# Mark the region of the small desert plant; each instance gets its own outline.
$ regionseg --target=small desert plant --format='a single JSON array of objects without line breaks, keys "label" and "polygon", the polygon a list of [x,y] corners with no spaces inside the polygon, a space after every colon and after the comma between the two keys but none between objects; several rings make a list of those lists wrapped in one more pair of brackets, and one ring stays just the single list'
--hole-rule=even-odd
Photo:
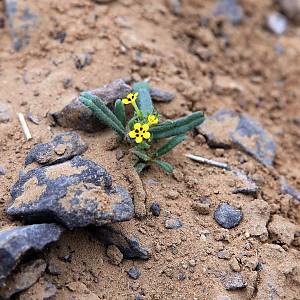
[{"label": "small desert plant", "polygon": [[[168,172],[173,172],[173,167],[168,163],[160,160],[160,157],[164,155],[170,151],[180,143],[186,139],[185,133],[193,129],[202,123],[204,119],[203,113],[199,112],[195,112],[185,117],[174,120],[170,120],[160,123],[160,116],[155,109],[150,95],[148,82],[141,82],[133,85],[133,91],[128,94],[126,98],[117,100],[113,111],[110,110],[101,99],[89,92],[85,92],[81,93],[79,100],[90,109],[91,109],[98,118],[117,133],[122,141],[133,145],[132,153],[136,159],[135,164],[136,171],[140,172],[148,165],[153,162],[157,164],[163,169]],[[134,113],[131,119],[127,120],[124,106],[129,104],[133,105]],[[165,143],[153,151],[151,147],[161,139],[168,139]]]}]

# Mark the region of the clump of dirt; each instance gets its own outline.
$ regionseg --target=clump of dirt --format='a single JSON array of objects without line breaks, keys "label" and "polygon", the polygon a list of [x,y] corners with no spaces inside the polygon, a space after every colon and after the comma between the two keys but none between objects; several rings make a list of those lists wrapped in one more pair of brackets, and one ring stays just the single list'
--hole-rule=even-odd
[{"label": "clump of dirt", "polygon": [[[176,98],[169,103],[156,104],[160,112],[165,118],[175,118],[200,109],[209,115],[222,107],[246,113],[261,123],[277,143],[277,152],[274,166],[269,168],[237,149],[211,149],[201,134],[191,133],[188,139],[165,158],[177,168],[173,175],[167,175],[155,165],[141,175],[147,199],[146,204],[147,216],[120,224],[138,237],[141,243],[151,249],[151,258],[147,260],[124,260],[113,265],[104,246],[82,229],[65,232],[61,239],[43,254],[48,265],[55,265],[60,271],[53,274],[46,272],[43,279],[57,286],[57,299],[200,299],[298,299],[300,292],[299,268],[300,248],[298,227],[300,222],[299,203],[291,197],[281,193],[280,176],[284,176],[294,188],[300,190],[300,166],[299,145],[300,131],[299,72],[300,56],[299,27],[291,23],[285,35],[277,36],[265,29],[265,16],[278,8],[272,1],[240,1],[244,11],[242,24],[234,26],[224,17],[212,17],[215,1],[182,1],[179,11],[169,7],[181,1],[135,1],[131,0],[103,1],[79,0],[38,2],[29,0],[39,20],[36,30],[32,31],[29,45],[18,52],[13,51],[3,2],[0,3],[0,29],[0,100],[11,113],[11,120],[0,124],[0,166],[4,167],[6,173],[0,176],[0,229],[18,224],[6,216],[5,209],[11,201],[10,191],[24,165],[24,159],[33,145],[50,140],[54,134],[65,130],[52,124],[46,113],[59,111],[83,90],[94,89],[122,77],[128,82],[150,79],[150,84],[176,93]],[[130,190],[134,189],[132,178],[128,177],[129,163],[118,155],[119,148],[109,147],[113,134],[109,129],[94,133],[77,132],[90,145],[84,156],[105,167],[112,176],[114,181]],[[236,184],[227,171],[196,163],[185,157],[186,152],[226,162],[254,178],[260,189],[256,196],[232,193]],[[231,229],[221,228],[214,219],[214,211],[223,201],[243,211],[244,217],[239,225]],[[34,139],[26,143],[16,116],[16,112],[29,113],[41,120],[38,125],[27,121]],[[183,226],[178,229],[167,229],[164,222],[170,218],[178,218]],[[141,276],[135,281],[126,274],[133,265],[139,269]],[[149,208],[154,201],[160,204],[161,212],[158,217],[151,215]],[[196,203],[205,198],[208,203],[204,214],[194,209]],[[285,231],[294,229],[294,236]]]}]

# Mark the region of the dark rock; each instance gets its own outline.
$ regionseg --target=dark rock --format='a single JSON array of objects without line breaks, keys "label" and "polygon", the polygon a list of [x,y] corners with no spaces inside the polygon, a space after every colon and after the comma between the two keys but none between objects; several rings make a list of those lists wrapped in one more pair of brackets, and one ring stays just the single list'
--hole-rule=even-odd
[{"label": "dark rock", "polygon": [[167,91],[163,91],[157,88],[151,88],[150,90],[150,94],[153,100],[159,102],[170,102],[175,98],[175,94]]},{"label": "dark rock", "polygon": [[56,299],[54,298],[57,292],[57,289],[55,285],[49,282],[40,279],[40,280],[27,290],[21,293],[19,296],[18,300],[48,300],[52,299]]},{"label": "dark rock", "polygon": [[37,29],[38,22],[38,18],[37,14],[33,10],[33,1],[24,1],[8,0],[4,0],[5,11],[8,21],[9,32],[12,40],[14,49],[18,51],[29,44],[32,33]]},{"label": "dark rock", "polygon": [[234,146],[239,148],[243,151],[253,156],[264,165],[271,166],[275,157],[276,145],[270,135],[256,122],[249,117],[244,115],[240,115],[233,111],[222,109],[213,115],[205,120],[197,129],[205,136],[209,145],[213,147],[217,147],[228,148]]},{"label": "dark rock", "polygon": [[290,186],[284,177],[281,177],[280,180],[281,187],[281,191],[283,194],[287,194],[293,197],[295,200],[300,202],[300,192],[299,192],[295,189]]},{"label": "dark rock", "polygon": [[219,205],[215,211],[214,216],[215,221],[222,227],[228,229],[234,228],[235,227],[240,224],[241,220],[242,222],[243,215],[242,211],[226,203],[223,203]]},{"label": "dark rock", "polygon": [[278,35],[280,35],[284,33],[286,31],[288,23],[286,17],[283,15],[277,12],[274,12],[268,16],[266,20],[266,25],[269,30],[274,33]]},{"label": "dark rock", "polygon": [[278,3],[281,10],[290,20],[298,24],[300,24],[300,1],[298,0],[276,0],[277,4]]},{"label": "dark rock", "polygon": [[[56,123],[60,126],[70,128],[81,130],[89,132],[96,132],[101,130],[105,127],[90,110],[77,99],[75,99],[61,110],[61,111],[53,113],[51,115]],[[110,107],[112,106],[115,100],[120,99],[126,97],[131,90],[130,86],[125,83],[122,79],[118,79],[104,86],[99,88],[92,91],[91,92],[99,97]]]},{"label": "dark rock", "polygon": [[165,221],[165,227],[168,229],[178,229],[182,227],[182,221],[181,223],[180,219],[176,218],[170,218]]},{"label": "dark rock", "polygon": [[1,103],[0,104],[0,123],[5,123],[9,122],[11,118],[10,113],[8,108],[5,104]]},{"label": "dark rock", "polygon": [[233,25],[237,25],[241,23],[242,22],[244,17],[244,13],[243,9],[239,4],[237,0],[219,0],[215,6],[213,14],[216,16],[223,16],[227,18]]},{"label": "dark rock", "polygon": [[8,215],[19,218],[23,218],[28,222],[47,222],[51,220],[61,223],[70,229],[90,225],[101,225],[113,222],[118,222],[128,220],[132,218],[134,214],[134,208],[132,200],[128,192],[119,186],[113,188],[111,177],[103,167],[89,160],[88,161],[76,155],[73,159],[63,163],[34,169],[25,174],[20,175],[19,179],[12,189],[11,194],[14,201],[7,209]]},{"label": "dark rock", "polygon": [[149,259],[150,255],[150,251],[141,245],[138,238],[133,235],[127,234],[124,229],[119,227],[116,223],[112,225],[107,225],[99,227],[91,227],[90,230],[93,236],[102,242],[105,246],[114,245],[121,251],[125,259]]},{"label": "dark rock", "polygon": [[42,144],[38,144],[33,147],[27,156],[25,160],[25,164],[26,166],[34,162],[38,163],[42,165],[50,165],[60,163],[72,158],[83,153],[87,150],[87,146],[77,133],[73,132],[67,132],[56,135],[50,142]]},{"label": "dark rock", "polygon": [[87,53],[83,53],[79,54],[74,57],[75,67],[79,70],[83,69],[86,66],[91,64],[92,62],[92,58],[91,54]]},{"label": "dark rock", "polygon": [[168,0],[168,5],[171,12],[175,15],[180,15],[182,10],[182,5],[181,0]]},{"label": "dark rock", "polygon": [[9,299],[13,295],[28,288],[34,284],[40,277],[46,268],[46,264],[44,260],[39,259],[34,261],[24,264],[18,267],[16,271],[8,277],[4,286],[0,290],[0,299]]},{"label": "dark rock", "polygon": [[66,78],[66,80],[65,78],[63,82],[63,86],[66,90],[67,89],[72,86],[73,82],[74,81],[70,78]]},{"label": "dark rock", "polygon": [[240,179],[243,184],[240,186],[234,189],[233,193],[238,194],[236,193],[240,193],[248,195],[252,195],[254,196],[258,194],[259,188],[253,179],[245,174],[243,171],[237,169],[233,169],[231,172]]},{"label": "dark rock", "polygon": [[91,0],[94,2],[100,4],[104,4],[109,3],[114,1],[116,0]]},{"label": "dark rock", "polygon": [[15,227],[4,229],[0,231],[0,287],[2,286],[6,278],[12,271],[16,267],[22,256],[26,254],[29,251],[40,251],[47,245],[58,240],[63,230],[60,226],[53,224],[38,224],[32,225],[19,227]]},{"label": "dark rock", "polygon": [[0,175],[5,175],[6,171],[4,167],[0,165]]},{"label": "dark rock", "polygon": [[27,114],[27,119],[36,125],[39,125],[40,121],[39,119],[30,112]]},{"label": "dark rock", "polygon": [[152,215],[158,217],[160,215],[160,211],[161,211],[159,203],[155,202],[153,202],[150,207],[150,212],[151,210]]},{"label": "dark rock", "polygon": [[231,272],[233,273],[226,272],[228,273],[222,273],[220,276],[220,280],[226,290],[236,290],[245,288],[247,286],[241,273],[235,272]]},{"label": "dark rock", "polygon": [[139,278],[141,275],[141,273],[139,269],[135,266],[131,267],[128,271],[128,273],[129,277],[135,280]]}]

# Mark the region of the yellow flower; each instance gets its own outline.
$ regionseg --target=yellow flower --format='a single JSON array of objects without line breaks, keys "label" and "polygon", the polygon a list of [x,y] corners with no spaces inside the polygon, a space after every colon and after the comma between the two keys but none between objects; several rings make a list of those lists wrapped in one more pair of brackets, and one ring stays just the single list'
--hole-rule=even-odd
[{"label": "yellow flower", "polygon": [[144,140],[142,139],[149,139],[151,135],[148,131],[149,129],[149,125],[147,124],[135,123],[134,126],[134,130],[130,131],[129,133],[129,137],[136,140],[135,141],[136,143],[140,143]]},{"label": "yellow flower", "polygon": [[138,96],[138,92],[134,93],[129,93],[127,96],[127,98],[123,98],[122,101],[125,104],[134,104]]},{"label": "yellow flower", "polygon": [[153,125],[158,123],[158,119],[157,116],[153,115],[149,115],[148,118],[148,123],[149,125]]}]

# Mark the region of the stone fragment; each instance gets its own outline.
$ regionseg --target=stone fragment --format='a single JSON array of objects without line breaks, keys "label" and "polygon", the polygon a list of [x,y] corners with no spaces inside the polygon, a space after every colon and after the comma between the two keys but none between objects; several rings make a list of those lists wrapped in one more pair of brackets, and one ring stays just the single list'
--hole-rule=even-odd
[{"label": "stone fragment", "polygon": [[109,258],[111,263],[115,265],[119,265],[122,261],[123,259],[123,255],[121,251],[114,245],[109,245],[107,248],[106,253]]},{"label": "stone fragment", "polygon": [[171,12],[175,15],[180,15],[182,10],[182,5],[181,0],[168,0],[168,5]]},{"label": "stone fragment", "polygon": [[87,145],[80,137],[77,133],[73,132],[66,132],[57,135],[49,142],[47,143],[35,145],[28,154],[25,160],[25,164],[26,166],[34,162],[38,163],[42,165],[50,165],[60,163],[72,158],[77,155],[84,153],[87,149]]},{"label": "stone fragment", "polygon": [[99,240],[106,246],[115,245],[122,253],[125,259],[149,259],[150,255],[150,251],[142,245],[137,237],[133,234],[126,231],[123,227],[126,227],[126,222],[122,227],[117,224],[107,225],[99,227],[91,227],[90,230],[93,236]]},{"label": "stone fragment", "polygon": [[293,199],[300,202],[300,192],[299,192],[288,184],[288,183],[284,177],[281,177],[280,180],[281,187],[281,191],[283,194],[287,194],[291,196],[292,196]]},{"label": "stone fragment", "polygon": [[267,225],[269,221],[270,217],[270,209],[268,203],[262,200],[256,199],[255,200],[247,203],[243,206],[246,233],[247,231],[251,236],[256,237],[263,242],[268,240],[268,234]]},{"label": "stone fragment", "polygon": [[136,280],[141,276],[141,272],[140,271],[136,266],[131,267],[128,271],[128,273],[129,277],[135,280]]},{"label": "stone fragment", "polygon": [[8,108],[4,103],[0,103],[0,124],[2,123],[6,123],[10,121],[11,120],[11,116]]},{"label": "stone fragment", "polygon": [[276,0],[277,4],[278,3],[281,10],[290,20],[298,24],[300,24],[300,0]]},{"label": "stone fragment", "polygon": [[35,11],[34,6],[32,1],[25,1],[5,0],[4,3],[5,11],[8,21],[8,25],[9,31],[14,48],[17,52],[29,44],[32,34],[32,33],[36,31],[38,27],[38,16]]},{"label": "stone fragment", "polygon": [[8,277],[4,286],[0,290],[0,299],[9,299],[13,295],[28,288],[34,284],[40,277],[46,268],[46,264],[44,260],[38,259],[39,260],[29,262],[18,267],[16,271]]},{"label": "stone fragment", "polygon": [[216,16],[223,16],[227,18],[233,25],[238,25],[243,21],[244,17],[244,11],[242,7],[239,4],[238,0],[219,0],[215,6],[213,14]]},{"label": "stone fragment", "polygon": [[177,218],[172,217],[174,218],[170,218],[165,221],[165,228],[168,229],[178,229],[182,227],[183,226],[181,220]]},{"label": "stone fragment", "polygon": [[210,212],[210,202],[208,198],[207,197],[203,197],[193,203],[192,204],[192,208],[200,214],[203,215],[208,215]]},{"label": "stone fragment", "polygon": [[207,118],[197,129],[205,136],[209,145],[215,147],[228,148],[234,146],[239,148],[246,153],[253,156],[264,165],[271,166],[275,157],[276,145],[274,141],[268,133],[256,122],[246,115],[240,115],[233,111],[222,109],[211,116]]},{"label": "stone fragment", "polygon": [[229,229],[233,228],[239,225],[243,218],[243,214],[241,210],[236,208],[232,206],[227,203],[223,203],[219,205],[218,206],[214,213],[214,218],[217,223],[222,227],[228,229]]},{"label": "stone fragment", "polygon": [[158,217],[160,215],[160,211],[161,211],[159,203],[155,202],[153,202],[150,207],[150,212],[151,210],[152,215]]},{"label": "stone fragment", "polygon": [[267,28],[272,32],[278,35],[279,35],[283,34],[286,30],[288,25],[286,17],[280,13],[276,12],[274,12],[267,16],[266,23]]},{"label": "stone fragment", "polygon": [[75,55],[74,59],[75,67],[79,70],[83,69],[86,66],[91,64],[92,62],[92,58],[91,54],[87,53],[82,53]]},{"label": "stone fragment", "polygon": [[86,160],[79,156],[77,156],[72,159],[63,163],[34,169],[24,174],[21,174],[19,179],[12,188],[11,194],[14,201],[7,209],[8,215],[19,218],[23,218],[28,222],[42,222],[52,220],[56,221],[71,229],[77,227],[82,227],[93,224],[100,225],[128,220],[132,218],[134,214],[134,208],[132,200],[128,192],[123,188],[118,186],[114,187],[110,176],[103,167],[90,160]]},{"label": "stone fragment", "polygon": [[55,285],[49,282],[48,282],[41,279],[31,287],[25,291],[24,291],[19,295],[19,299],[18,300],[52,300],[56,299],[54,298],[57,292],[57,289]]},{"label": "stone fragment", "polygon": [[245,174],[243,171],[237,169],[233,169],[231,172],[240,179],[241,183],[238,187],[234,189],[233,193],[240,193],[248,195],[252,195],[254,196],[258,194],[259,188],[253,179]]},{"label": "stone fragment", "polygon": [[152,100],[159,102],[167,103],[172,101],[175,97],[175,94],[167,91],[164,91],[158,88],[150,88],[150,93]]},{"label": "stone fragment", "polygon": [[0,288],[4,283],[6,278],[12,271],[16,267],[20,260],[27,252],[32,251],[41,251],[44,247],[50,243],[58,240],[63,230],[59,225],[53,224],[36,224],[32,225],[17,227],[13,227],[1,230],[0,233]]},{"label": "stone fragment", "polygon": [[5,175],[6,171],[4,167],[0,165],[0,175]]},{"label": "stone fragment", "polygon": [[300,227],[292,223],[287,219],[286,219],[279,215],[274,215],[271,222],[269,223],[268,227],[271,239],[274,241],[285,244],[290,245],[293,241],[295,237],[295,234],[298,230],[300,233]]},{"label": "stone fragment", "polygon": [[229,291],[236,290],[237,290],[245,288],[247,286],[243,277],[241,274],[242,273],[234,272],[223,272],[220,276],[220,280],[226,290],[231,290]]},{"label": "stone fragment", "polygon": [[[88,132],[95,132],[100,131],[106,126],[98,120],[91,110],[84,105],[77,99],[76,99],[64,107],[61,111],[53,113],[51,115],[56,123],[60,126],[70,128],[81,130]],[[131,91],[131,87],[125,83],[123,79],[118,79],[104,86],[97,89],[90,91],[99,97],[110,107],[111,107],[115,100],[123,98]]]}]

